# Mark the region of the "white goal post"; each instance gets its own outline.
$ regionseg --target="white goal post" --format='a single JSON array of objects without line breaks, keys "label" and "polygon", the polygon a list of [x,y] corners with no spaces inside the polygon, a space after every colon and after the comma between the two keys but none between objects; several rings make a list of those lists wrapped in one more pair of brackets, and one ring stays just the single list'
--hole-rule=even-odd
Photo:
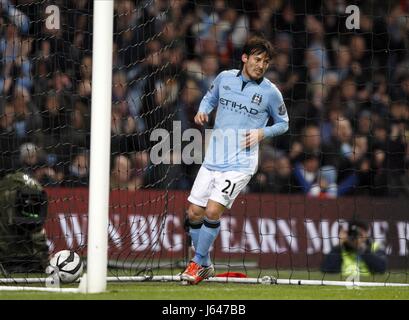
[{"label": "white goal post", "polygon": [[113,22],[114,16],[113,0],[94,0],[93,33],[92,95],[91,110],[91,139],[90,172],[89,204],[88,229],[87,274],[86,291],[91,294],[106,291],[108,241],[109,182],[111,117],[112,75]]}]

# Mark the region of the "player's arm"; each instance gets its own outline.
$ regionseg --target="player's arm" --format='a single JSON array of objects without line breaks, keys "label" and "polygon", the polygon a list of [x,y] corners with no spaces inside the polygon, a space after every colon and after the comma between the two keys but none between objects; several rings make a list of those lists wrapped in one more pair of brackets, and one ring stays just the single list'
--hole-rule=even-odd
[{"label": "player's arm", "polygon": [[281,93],[277,90],[275,96],[269,99],[271,100],[268,110],[269,114],[274,120],[274,125],[258,129],[252,130],[246,133],[245,140],[245,147],[250,147],[258,143],[266,137],[270,137],[277,136],[283,134],[288,130],[288,126],[289,120],[287,112]]},{"label": "player's arm", "polygon": [[263,128],[264,133],[264,137],[272,137],[284,134],[288,130],[289,126],[289,119],[284,101],[281,93],[276,89],[275,92],[272,96],[270,100],[269,109],[268,107],[269,115],[273,118],[274,122],[273,126],[268,126]]},{"label": "player's arm", "polygon": [[215,79],[212,84],[211,86],[203,98],[200,104],[199,109],[194,119],[195,123],[199,125],[203,125],[208,122],[208,116],[213,109],[218,105],[219,95],[219,86],[222,75],[222,73],[220,73]]}]

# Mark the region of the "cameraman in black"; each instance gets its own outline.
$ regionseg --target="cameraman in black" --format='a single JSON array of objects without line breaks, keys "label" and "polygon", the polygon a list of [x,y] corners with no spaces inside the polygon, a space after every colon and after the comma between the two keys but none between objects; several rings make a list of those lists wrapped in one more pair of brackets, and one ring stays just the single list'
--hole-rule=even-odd
[{"label": "cameraman in black", "polygon": [[369,228],[367,224],[362,221],[356,220],[349,222],[347,231],[341,228],[339,235],[340,241],[340,245],[333,247],[330,253],[325,256],[320,270],[325,273],[342,273],[342,275],[346,277],[359,275],[366,276],[376,273],[384,273],[386,270],[387,261],[385,252],[378,243],[374,242],[369,236]]},{"label": "cameraman in black", "polygon": [[40,183],[25,173],[19,172],[15,172],[7,175],[0,180],[0,274],[8,275],[14,273],[37,273],[44,272],[48,264],[48,249],[44,226],[47,215],[47,195]]}]

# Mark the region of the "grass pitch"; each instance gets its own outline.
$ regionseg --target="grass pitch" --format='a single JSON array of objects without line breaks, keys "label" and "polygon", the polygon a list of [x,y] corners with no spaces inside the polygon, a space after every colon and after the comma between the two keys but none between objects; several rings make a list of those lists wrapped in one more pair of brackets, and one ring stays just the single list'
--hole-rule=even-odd
[{"label": "grass pitch", "polygon": [[337,286],[283,285],[237,284],[203,283],[197,286],[183,286],[179,283],[122,283],[108,284],[108,292],[97,294],[83,294],[61,293],[37,292],[33,291],[19,292],[8,292],[0,291],[0,299],[5,300],[99,300],[217,300],[303,300],[308,299],[327,300],[364,299],[409,300],[409,287],[363,287],[352,289]]},{"label": "grass pitch", "polygon": [[[116,283],[108,283],[107,292],[98,294],[58,293],[27,291],[0,291],[0,300],[277,300],[373,300],[409,300],[409,287],[365,287],[349,288],[342,286],[282,285],[244,284],[203,282],[196,286],[185,286],[178,282],[118,282]],[[318,272],[290,271],[277,273],[272,270],[269,272],[263,272],[263,275],[273,275],[281,279],[303,279],[342,280],[339,275],[324,275]],[[395,272],[368,278],[361,279],[361,281],[382,282],[392,282],[409,283],[407,272]],[[257,273],[247,275],[254,278],[261,275]]]}]

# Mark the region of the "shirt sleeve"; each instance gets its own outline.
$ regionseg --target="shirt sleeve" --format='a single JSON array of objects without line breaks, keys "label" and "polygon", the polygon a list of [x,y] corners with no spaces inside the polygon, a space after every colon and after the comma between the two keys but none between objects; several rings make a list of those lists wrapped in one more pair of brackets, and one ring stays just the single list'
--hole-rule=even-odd
[{"label": "shirt sleeve", "polygon": [[208,114],[218,105],[219,95],[219,87],[222,76],[221,72],[215,79],[205,95],[202,100],[199,107],[199,112],[203,112],[207,114]]},{"label": "shirt sleeve", "polygon": [[264,128],[264,137],[270,137],[277,136],[285,133],[288,129],[289,118],[287,112],[287,111],[282,95],[277,88],[274,93],[269,100],[269,104],[268,109],[269,115],[273,118],[274,122],[273,126],[268,126]]}]

